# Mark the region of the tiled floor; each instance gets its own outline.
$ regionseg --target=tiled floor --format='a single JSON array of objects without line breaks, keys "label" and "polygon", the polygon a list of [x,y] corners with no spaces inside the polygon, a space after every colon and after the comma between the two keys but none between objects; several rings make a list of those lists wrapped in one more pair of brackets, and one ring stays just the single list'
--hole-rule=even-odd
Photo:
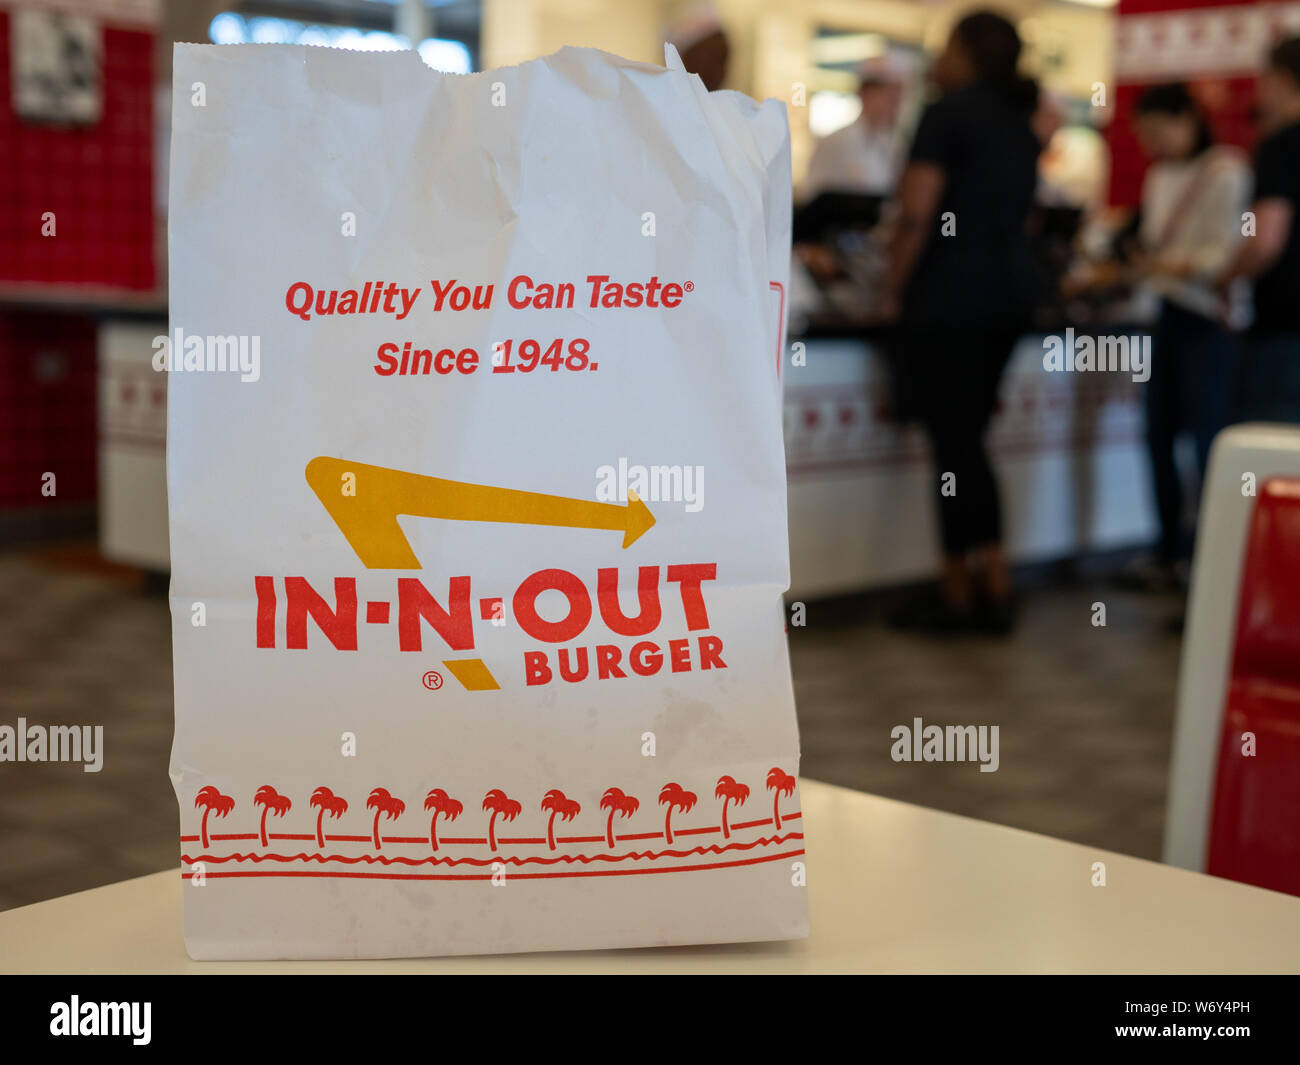
[{"label": "tiled floor", "polygon": [[45,558],[11,554],[0,556],[0,724],[15,725],[19,716],[34,724],[104,724],[108,754],[100,773],[87,773],[77,764],[0,762],[0,909],[164,868],[176,861],[177,810],[167,773],[172,726],[170,627],[165,597],[143,594],[141,581],[132,574],[82,565],[80,556]]},{"label": "tiled floor", "polygon": [[[880,611],[856,602],[810,605],[807,629],[791,629],[792,662],[801,729],[804,775],[890,797],[1157,860],[1160,850],[1180,640],[1168,630],[1179,608],[1178,600],[1121,594],[1100,579],[1053,583],[1030,589],[1021,625],[1012,639],[925,640],[892,632],[879,621]],[[999,726],[1000,767],[985,774],[974,764],[894,762],[890,730],[918,717],[926,724]],[[1106,627],[1092,626],[1092,603],[1106,603]]]},{"label": "tiled floor", "polygon": [[[1166,630],[1175,603],[1122,596],[1100,582],[1054,582],[1031,589],[1022,626],[1013,639],[937,642],[895,634],[879,623],[881,603],[858,600],[808,604],[807,627],[791,629],[791,644],[806,776],[1145,857],[1158,858],[1179,644]],[[172,731],[170,631],[166,599],[130,572],[94,564],[90,551],[0,555],[0,723],[103,724],[112,751],[99,775],[68,764],[0,763],[0,910],[165,868],[177,862],[177,811],[167,772]],[[926,723],[999,725],[1001,765],[996,773],[980,773],[974,764],[896,763],[890,759],[890,728],[919,716]],[[1107,627],[1091,626],[1092,603],[1107,603]]]}]

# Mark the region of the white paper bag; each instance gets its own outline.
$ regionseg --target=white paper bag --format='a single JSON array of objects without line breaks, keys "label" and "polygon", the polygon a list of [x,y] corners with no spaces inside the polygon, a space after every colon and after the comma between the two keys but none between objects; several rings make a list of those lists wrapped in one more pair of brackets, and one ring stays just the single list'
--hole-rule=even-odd
[{"label": "white paper bag", "polygon": [[358,54],[303,46],[176,46],[170,228],[171,336],[154,361],[169,368],[169,466],[176,727],[171,774],[180,803],[186,946],[196,959],[371,957],[788,939],[807,935],[796,727],[780,597],[789,582],[779,369],[790,227],[788,130],[782,105],[705,91],[670,53],[668,70],[574,48],[512,68],[463,77],[431,72],[414,53]]}]

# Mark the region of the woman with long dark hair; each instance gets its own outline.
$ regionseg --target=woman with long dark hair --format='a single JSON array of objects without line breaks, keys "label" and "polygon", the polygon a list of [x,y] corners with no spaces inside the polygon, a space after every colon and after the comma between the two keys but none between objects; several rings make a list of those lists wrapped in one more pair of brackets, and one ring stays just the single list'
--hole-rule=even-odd
[{"label": "woman with long dark hair", "polygon": [[1149,88],[1136,102],[1134,123],[1141,146],[1151,161],[1143,182],[1136,262],[1144,287],[1158,299],[1158,320],[1153,330],[1150,379],[1146,384],[1147,438],[1161,535],[1154,565],[1131,566],[1126,580],[1149,587],[1175,586],[1178,565],[1191,557],[1190,539],[1184,528],[1184,485],[1175,462],[1175,442],[1181,433],[1190,433],[1195,445],[1197,481],[1204,476],[1212,437],[1227,423],[1237,369],[1238,347],[1228,324],[1246,313],[1239,294],[1226,316],[1215,279],[1229,264],[1242,237],[1242,214],[1248,206],[1251,174],[1245,157],[1235,149],[1216,146],[1209,124],[1186,86],[1176,83]]},{"label": "woman with long dark hair", "polygon": [[[996,402],[1000,377],[1016,340],[1028,327],[1038,285],[1028,230],[1042,146],[1030,123],[1038,101],[1037,85],[1017,72],[1022,43],[1013,24],[993,11],[978,11],[959,20],[931,73],[942,95],[923,112],[898,193],[899,218],[883,295],[887,316],[896,316],[906,392],[929,437],[936,467],[935,487],[943,554],[939,598],[909,605],[893,618],[900,626],[947,632],[973,627],[1008,632],[1013,622],[1011,581],[1003,546],[998,490],[983,439]],[[975,581],[974,563],[981,564],[982,583]]]}]

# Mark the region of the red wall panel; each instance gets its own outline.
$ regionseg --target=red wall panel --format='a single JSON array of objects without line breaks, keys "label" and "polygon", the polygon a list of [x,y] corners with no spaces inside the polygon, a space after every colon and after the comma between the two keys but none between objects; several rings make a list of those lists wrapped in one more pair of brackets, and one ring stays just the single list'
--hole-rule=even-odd
[{"label": "red wall panel", "polygon": [[[153,207],[153,33],[107,26],[103,29],[103,107],[100,119],[92,125],[76,126],[31,123],[14,114],[11,97],[10,15],[0,9],[0,187],[0,281],[107,285],[134,290],[152,290],[156,283]],[[41,236],[41,219],[45,211],[55,212],[57,236]]]},{"label": "red wall panel", "polygon": [[[0,506],[36,507],[41,505],[91,501],[95,498],[97,481],[96,420],[96,323],[91,317],[60,312],[0,311]],[[42,475],[47,472],[55,473],[56,496],[42,496]]]}]

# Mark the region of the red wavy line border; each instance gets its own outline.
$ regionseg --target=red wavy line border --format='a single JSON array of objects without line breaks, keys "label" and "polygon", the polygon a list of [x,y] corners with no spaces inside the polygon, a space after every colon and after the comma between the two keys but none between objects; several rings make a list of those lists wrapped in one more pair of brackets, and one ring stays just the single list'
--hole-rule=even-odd
[{"label": "red wavy line border", "polygon": [[630,851],[620,855],[558,855],[551,857],[528,856],[521,858],[515,856],[482,858],[436,856],[432,855],[419,859],[398,856],[370,855],[348,856],[299,853],[295,855],[236,853],[224,856],[204,855],[193,857],[182,855],[182,862],[192,865],[202,862],[212,864],[273,861],[278,862],[340,862],[346,864],[362,863],[388,865],[399,864],[413,867],[427,864],[455,866],[464,864],[481,867],[502,863],[520,866],[531,864],[550,865],[561,863],[621,862],[629,859],[654,861],[663,858],[683,858],[710,853],[720,855],[730,851],[744,851],[759,846],[774,845],[779,846],[791,840],[804,838],[802,833],[790,833],[784,836],[764,837],[745,843],[731,843],[720,847],[716,844],[683,851],[675,850],[637,852]]},{"label": "red wavy line border", "polygon": [[[206,878],[268,877],[290,878],[297,877],[432,881],[491,880],[497,874],[491,873],[465,874],[405,874],[399,873],[311,870],[218,870],[205,873]],[[726,862],[706,863],[688,866],[673,866],[654,868],[582,870],[527,873],[511,873],[510,879],[541,879],[674,873],[740,867],[798,857],[805,854],[805,850],[801,848],[793,851]],[[192,874],[181,872],[182,880],[189,880]]]}]

